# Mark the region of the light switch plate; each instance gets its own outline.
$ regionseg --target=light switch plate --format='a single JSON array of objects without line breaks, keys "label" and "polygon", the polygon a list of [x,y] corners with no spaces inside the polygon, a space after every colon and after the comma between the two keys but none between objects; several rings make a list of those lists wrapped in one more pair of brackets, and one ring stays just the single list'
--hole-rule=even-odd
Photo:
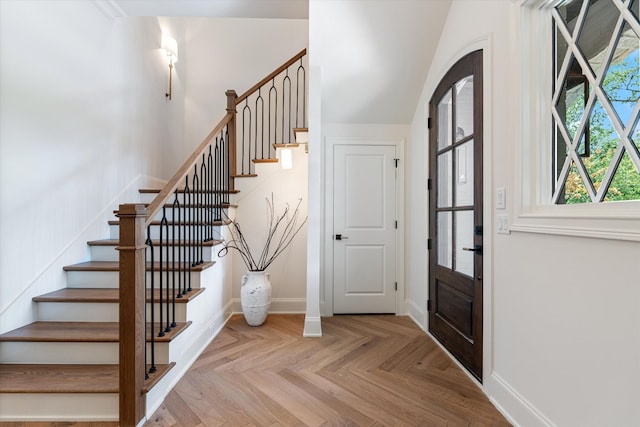
[{"label": "light switch plate", "polygon": [[510,234],[510,232],[508,222],[508,215],[504,214],[499,214],[501,215],[497,215],[497,233],[500,234]]},{"label": "light switch plate", "polygon": [[506,188],[504,187],[498,187],[500,188],[496,188],[496,209],[506,209]]}]

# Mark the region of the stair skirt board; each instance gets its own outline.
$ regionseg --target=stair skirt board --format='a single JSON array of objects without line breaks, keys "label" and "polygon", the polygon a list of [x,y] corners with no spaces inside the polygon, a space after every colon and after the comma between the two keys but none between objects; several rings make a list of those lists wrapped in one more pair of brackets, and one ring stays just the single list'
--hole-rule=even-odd
[{"label": "stair skirt board", "polygon": [[118,421],[119,405],[119,395],[115,393],[50,393],[46,394],[36,393],[3,393],[0,397],[0,421],[80,421]]},{"label": "stair skirt board", "polygon": [[189,339],[182,348],[183,352],[179,358],[174,359],[176,366],[172,369],[146,394],[147,400],[147,412],[146,416],[149,417],[159,408],[167,395],[188,370],[206,348],[218,334],[233,314],[232,309],[232,303],[230,300],[224,307],[212,316],[206,318],[212,319],[191,335]]}]

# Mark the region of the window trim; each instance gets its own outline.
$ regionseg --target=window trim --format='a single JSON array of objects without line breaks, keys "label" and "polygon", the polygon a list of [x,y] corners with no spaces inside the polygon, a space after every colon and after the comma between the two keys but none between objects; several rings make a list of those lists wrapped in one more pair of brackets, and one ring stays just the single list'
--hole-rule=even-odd
[{"label": "window trim", "polygon": [[[515,196],[513,200],[514,218],[510,230],[514,232],[534,233],[634,241],[640,241],[640,201],[623,201],[574,205],[558,205],[552,203],[551,138],[552,127],[551,114],[552,83],[551,66],[552,36],[550,19],[551,9],[559,1],[555,0],[512,0],[519,6],[515,32],[519,36],[513,46],[514,69],[520,71],[515,73],[514,90],[521,95],[511,98],[511,111],[521,111],[516,120],[514,135],[514,160]],[[612,0],[617,3],[627,5],[626,1]]]}]

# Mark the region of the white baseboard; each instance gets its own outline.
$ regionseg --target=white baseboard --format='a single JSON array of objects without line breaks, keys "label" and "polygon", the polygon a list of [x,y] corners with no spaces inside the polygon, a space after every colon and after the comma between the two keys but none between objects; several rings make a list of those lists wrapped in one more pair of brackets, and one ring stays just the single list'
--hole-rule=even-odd
[{"label": "white baseboard", "polygon": [[425,311],[417,304],[413,301],[408,301],[408,315],[423,331],[426,330],[426,325],[424,322],[425,315]]},{"label": "white baseboard", "polygon": [[548,427],[556,425],[549,420],[530,402],[520,394],[498,374],[494,372],[490,375],[489,381],[485,381],[487,390],[485,392],[491,401],[496,407],[514,426]]}]

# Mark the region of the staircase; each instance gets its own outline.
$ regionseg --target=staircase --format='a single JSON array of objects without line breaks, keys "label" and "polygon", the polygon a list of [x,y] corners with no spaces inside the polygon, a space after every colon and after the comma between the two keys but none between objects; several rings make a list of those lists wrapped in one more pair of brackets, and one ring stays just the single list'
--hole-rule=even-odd
[{"label": "staircase", "polygon": [[[38,320],[0,336],[0,412],[4,419],[37,420],[118,420],[119,366],[119,302],[118,221],[110,221],[110,238],[88,242],[92,261],[65,266],[67,287],[34,298]],[[203,308],[212,298],[203,298],[210,288],[221,285],[212,274],[212,268],[217,261],[216,248],[222,240],[203,242],[204,263],[191,268],[191,291],[176,301],[176,326],[161,337],[155,337],[157,370],[145,383],[145,393],[163,381],[171,386],[168,374],[177,364],[184,364],[198,355],[201,345],[189,351],[194,342],[208,343],[212,335],[210,328],[219,329],[232,313],[229,307],[215,323],[208,320],[209,311]],[[160,297],[158,288],[153,293],[147,288],[146,305],[158,304]],[[141,190],[141,204],[148,204],[159,190]],[[152,222],[152,235],[157,234],[160,224],[158,220]],[[192,242],[181,241],[178,248],[188,247]],[[157,406],[160,402],[146,402],[150,406]],[[148,343],[152,338],[147,334]]]},{"label": "staircase", "polygon": [[[146,415],[154,412],[174,385],[222,327],[234,311],[231,287],[231,257],[218,258],[218,250],[226,235],[225,218],[232,217],[237,205],[230,203],[230,196],[239,193],[235,186],[235,179],[257,177],[256,164],[278,162],[275,150],[297,146],[292,142],[293,128],[305,123],[305,110],[299,111],[298,103],[307,103],[302,59],[307,53],[303,50],[241,96],[227,91],[227,114],[163,189],[139,189],[139,199],[133,204],[121,204],[114,220],[109,221],[109,237],[87,242],[91,260],[64,267],[66,287],[33,298],[37,320],[0,336],[0,421],[118,421],[121,426],[136,426]],[[275,92],[276,78],[282,85],[281,111],[270,111],[270,96]],[[288,68],[298,61],[295,106],[291,104],[292,86]],[[257,116],[265,116],[263,95],[269,93],[268,115],[274,121],[258,123]],[[299,100],[301,74],[303,100]],[[250,193],[256,186],[244,185]],[[287,108],[284,94],[289,97]]]}]

